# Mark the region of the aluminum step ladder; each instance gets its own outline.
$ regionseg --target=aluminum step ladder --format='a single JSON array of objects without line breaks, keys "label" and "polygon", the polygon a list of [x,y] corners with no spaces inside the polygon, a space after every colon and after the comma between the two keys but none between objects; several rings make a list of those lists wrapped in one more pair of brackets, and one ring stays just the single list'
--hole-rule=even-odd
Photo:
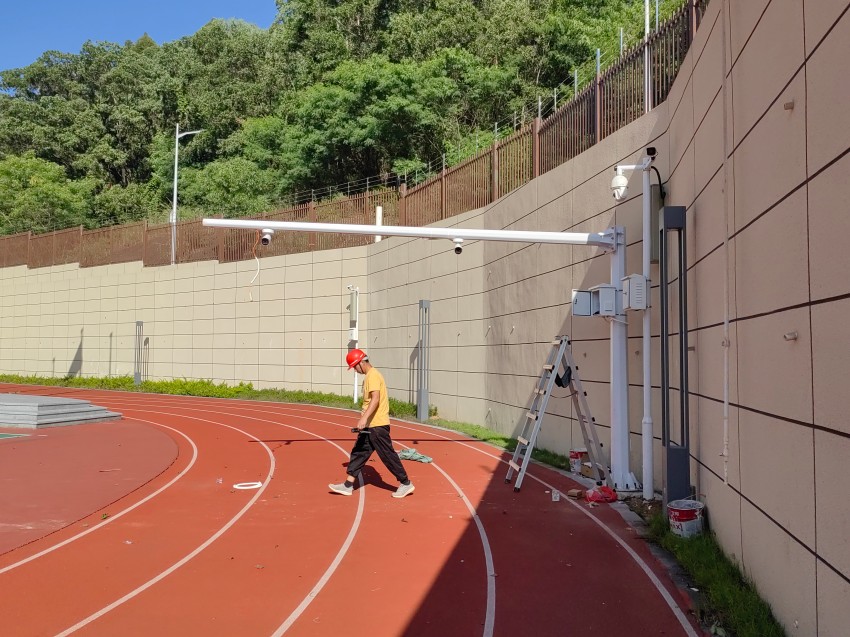
[{"label": "aluminum step ladder", "polygon": [[556,337],[533,392],[531,404],[527,413],[524,425],[506,475],[505,482],[510,483],[516,471],[517,476],[514,487],[515,493],[520,490],[543,420],[548,402],[555,384],[569,389],[591,465],[595,468],[598,480],[612,487],[609,469],[605,461],[595,428],[595,420],[591,415],[584,390],[579,377],[577,368],[571,354],[569,336],[563,335]]}]

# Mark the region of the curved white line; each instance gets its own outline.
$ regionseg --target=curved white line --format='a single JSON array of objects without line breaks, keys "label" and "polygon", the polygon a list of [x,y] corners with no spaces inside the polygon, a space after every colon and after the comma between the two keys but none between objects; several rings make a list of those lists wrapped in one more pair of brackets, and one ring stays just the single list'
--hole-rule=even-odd
[{"label": "curved white line", "polygon": [[[358,492],[359,496],[357,513],[347,536],[337,554],[316,584],[273,635],[277,636],[284,634],[302,614],[328,582],[347,553],[354,538],[359,530],[365,506],[365,489],[360,488]],[[289,428],[325,441],[338,449],[348,458],[349,452],[333,441],[312,432],[287,424],[261,418],[256,418],[239,414],[233,414],[245,419],[258,421]],[[201,409],[197,407],[172,407],[189,411],[221,413],[220,411]],[[298,416],[300,418],[337,425],[336,423]],[[261,411],[257,409],[250,409],[239,407],[233,407],[241,411]],[[288,414],[273,412],[284,417]],[[361,475],[360,480],[360,487],[364,485]],[[147,400],[144,404],[149,404],[154,401]],[[132,402],[131,399],[123,402]]]},{"label": "curved white line", "polygon": [[[436,463],[429,464],[439,471],[453,487],[460,496],[470,513],[475,523],[480,536],[485,558],[485,566],[487,573],[487,596],[483,637],[492,637],[495,623],[495,604],[496,597],[494,560],[486,531],[476,510],[460,486]],[[351,533],[337,557],[316,586],[284,623],[273,633],[273,637],[280,637],[286,632],[309,605],[336,569],[353,538]],[[295,416],[302,419],[330,424],[336,427],[346,428],[347,426],[335,422],[304,416]],[[260,409],[238,406],[232,407],[241,411],[264,411]],[[283,416],[291,415],[274,409],[273,413]],[[204,411],[208,410],[186,407],[187,410]],[[301,431],[305,431],[291,425],[282,425]],[[309,410],[297,409],[293,411],[310,413]],[[362,509],[358,509],[358,523]],[[395,443],[402,447],[409,448],[400,443]],[[242,416],[249,419],[255,419],[247,416]]]},{"label": "curved white line", "polygon": [[[568,498],[561,499],[567,502],[590,518],[616,541],[631,556],[657,589],[676,617],[689,637],[700,637],[694,629],[677,603],[655,574],[641,557],[623,540],[601,520],[576,502]],[[438,434],[400,425],[401,428],[422,433],[426,433],[449,440],[453,440],[464,446],[497,460],[503,464],[509,464],[506,460],[466,443]],[[552,490],[557,488],[529,472],[525,475]]]},{"label": "curved white line", "polygon": [[198,450],[193,440],[178,430],[152,421],[140,419],[133,419],[168,429],[183,436],[188,441],[192,448],[193,454],[189,464],[169,482],[144,498],[125,509],[113,515],[94,526],[50,547],[17,562],[0,569],[0,574],[5,573],[67,545],[91,533],[120,518],[160,494],[175,483],[187,473],[195,463],[198,456]]},{"label": "curved white line", "polygon": [[[269,473],[264,481],[263,485],[241,510],[207,540],[193,551],[164,571],[114,602],[94,613],[57,635],[56,637],[65,637],[73,633],[118,607],[152,586],[172,573],[191,560],[219,538],[228,530],[248,511],[264,492],[274,474],[275,468],[275,458],[269,447],[263,442],[254,436],[236,427],[213,421],[189,416],[183,417],[208,422],[229,428],[243,434],[261,444],[268,454],[270,461]],[[177,416],[166,412],[147,411],[151,413],[162,414]]]}]

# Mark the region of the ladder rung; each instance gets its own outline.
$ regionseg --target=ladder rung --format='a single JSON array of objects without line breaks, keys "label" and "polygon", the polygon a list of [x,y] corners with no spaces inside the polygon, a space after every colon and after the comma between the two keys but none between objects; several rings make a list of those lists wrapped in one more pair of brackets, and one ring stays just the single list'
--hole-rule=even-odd
[{"label": "ladder rung", "polygon": [[554,364],[545,364],[543,367],[544,371],[550,371],[554,370]]},{"label": "ladder rung", "polygon": [[520,436],[519,435],[517,439],[520,444],[524,445],[528,445],[529,441],[526,439]]},{"label": "ladder rung", "polygon": [[521,467],[514,462],[513,461],[509,461],[508,465],[509,463],[510,468],[516,471],[520,471]]},{"label": "ladder rung", "polygon": [[545,389],[543,389],[535,388],[534,393],[538,394],[539,395],[545,395],[546,392]]},{"label": "ladder rung", "polygon": [[530,412],[527,413],[527,418],[531,419],[536,421],[538,419],[538,415],[534,413]]},{"label": "ladder rung", "polygon": [[559,345],[561,344],[561,340],[554,340],[550,343],[553,345]]}]

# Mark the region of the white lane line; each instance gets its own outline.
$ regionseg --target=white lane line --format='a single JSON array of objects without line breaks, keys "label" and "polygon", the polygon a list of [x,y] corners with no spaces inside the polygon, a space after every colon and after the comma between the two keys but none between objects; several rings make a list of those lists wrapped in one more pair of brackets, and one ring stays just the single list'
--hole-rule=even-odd
[{"label": "white lane line", "polygon": [[[347,553],[360,527],[365,507],[365,492],[362,474],[359,479],[360,485],[357,513],[346,538],[336,555],[328,567],[311,590],[275,632],[275,636],[283,635],[296,621],[318,595],[333,575]],[[238,413],[229,415],[285,427],[314,437],[327,442],[338,449],[345,457],[349,457],[349,452],[333,441],[307,430],[287,424],[262,418],[256,418]],[[196,407],[178,407],[172,403],[181,401],[170,401],[169,407],[183,409],[189,411],[221,414],[221,410],[209,410]],[[247,409],[236,406],[232,408],[241,411],[263,411],[255,409]],[[157,401],[148,400],[143,404],[150,404]],[[284,416],[288,415],[277,412],[272,412],[278,415]],[[295,417],[311,420],[317,420],[299,416]],[[340,426],[335,423],[319,420],[323,422]]]},{"label": "white lane line", "polygon": [[5,573],[65,546],[117,520],[157,496],[170,487],[186,474],[196,462],[198,455],[198,450],[192,439],[178,430],[152,421],[140,419],[133,419],[138,421],[147,423],[170,430],[184,437],[192,447],[192,457],[188,465],[182,470],[169,482],[136,503],[80,533],[26,558],[0,569],[0,574]]},{"label": "white lane line", "polygon": [[[494,561],[486,530],[475,508],[460,486],[436,463],[428,463],[439,471],[453,487],[460,496],[475,522],[481,541],[485,557],[485,564],[487,579],[487,596],[483,637],[492,637],[495,623],[495,612],[496,594]],[[330,576],[340,563],[336,560],[320,582],[296,610],[275,632],[272,637],[281,637],[291,626],[327,582]],[[253,412],[257,411],[273,413],[282,416],[289,416],[293,415],[281,411],[234,406],[231,409]],[[343,428],[348,426],[331,421],[296,415],[295,417],[316,422],[320,422]],[[312,413],[308,410],[293,410],[302,413]],[[200,411],[209,411],[195,408],[185,408]],[[342,549],[339,558],[340,562],[344,553]],[[397,443],[401,447],[410,448],[403,444]],[[283,425],[289,427],[296,428],[289,425]],[[347,544],[351,543],[346,539]]]},{"label": "white lane line", "polygon": [[[243,434],[261,444],[268,454],[270,461],[269,471],[262,486],[243,508],[222,527],[207,540],[193,551],[164,571],[114,602],[94,613],[57,635],[56,637],[66,637],[108,613],[143,592],[169,575],[191,560],[219,538],[228,530],[251,508],[264,492],[274,474],[275,468],[275,458],[269,447],[256,437],[238,428],[218,422],[190,416],[181,417],[207,422],[228,428]],[[179,416],[178,414],[145,410],[148,413],[164,415]]]},{"label": "white lane line", "polygon": [[[600,519],[580,505],[569,498],[561,498],[590,518],[618,543],[635,561],[651,581],[666,602],[686,633],[690,637],[699,637],[684,613],[666,588],[647,564],[631,547]],[[500,457],[487,452],[472,445],[436,433],[410,427],[400,426],[402,428],[421,433],[426,433],[457,442],[463,446],[467,447],[507,465],[509,463]],[[557,488],[529,472],[525,475],[551,490]]]}]

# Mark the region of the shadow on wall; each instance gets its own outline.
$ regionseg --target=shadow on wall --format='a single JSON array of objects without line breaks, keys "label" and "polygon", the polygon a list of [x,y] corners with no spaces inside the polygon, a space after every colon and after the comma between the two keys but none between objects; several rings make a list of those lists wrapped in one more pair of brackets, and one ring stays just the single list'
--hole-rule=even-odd
[{"label": "shadow on wall", "polygon": [[71,362],[71,364],[65,378],[71,378],[80,376],[83,362],[83,337],[84,329],[81,327],[80,334],[80,341],[75,354]]}]

